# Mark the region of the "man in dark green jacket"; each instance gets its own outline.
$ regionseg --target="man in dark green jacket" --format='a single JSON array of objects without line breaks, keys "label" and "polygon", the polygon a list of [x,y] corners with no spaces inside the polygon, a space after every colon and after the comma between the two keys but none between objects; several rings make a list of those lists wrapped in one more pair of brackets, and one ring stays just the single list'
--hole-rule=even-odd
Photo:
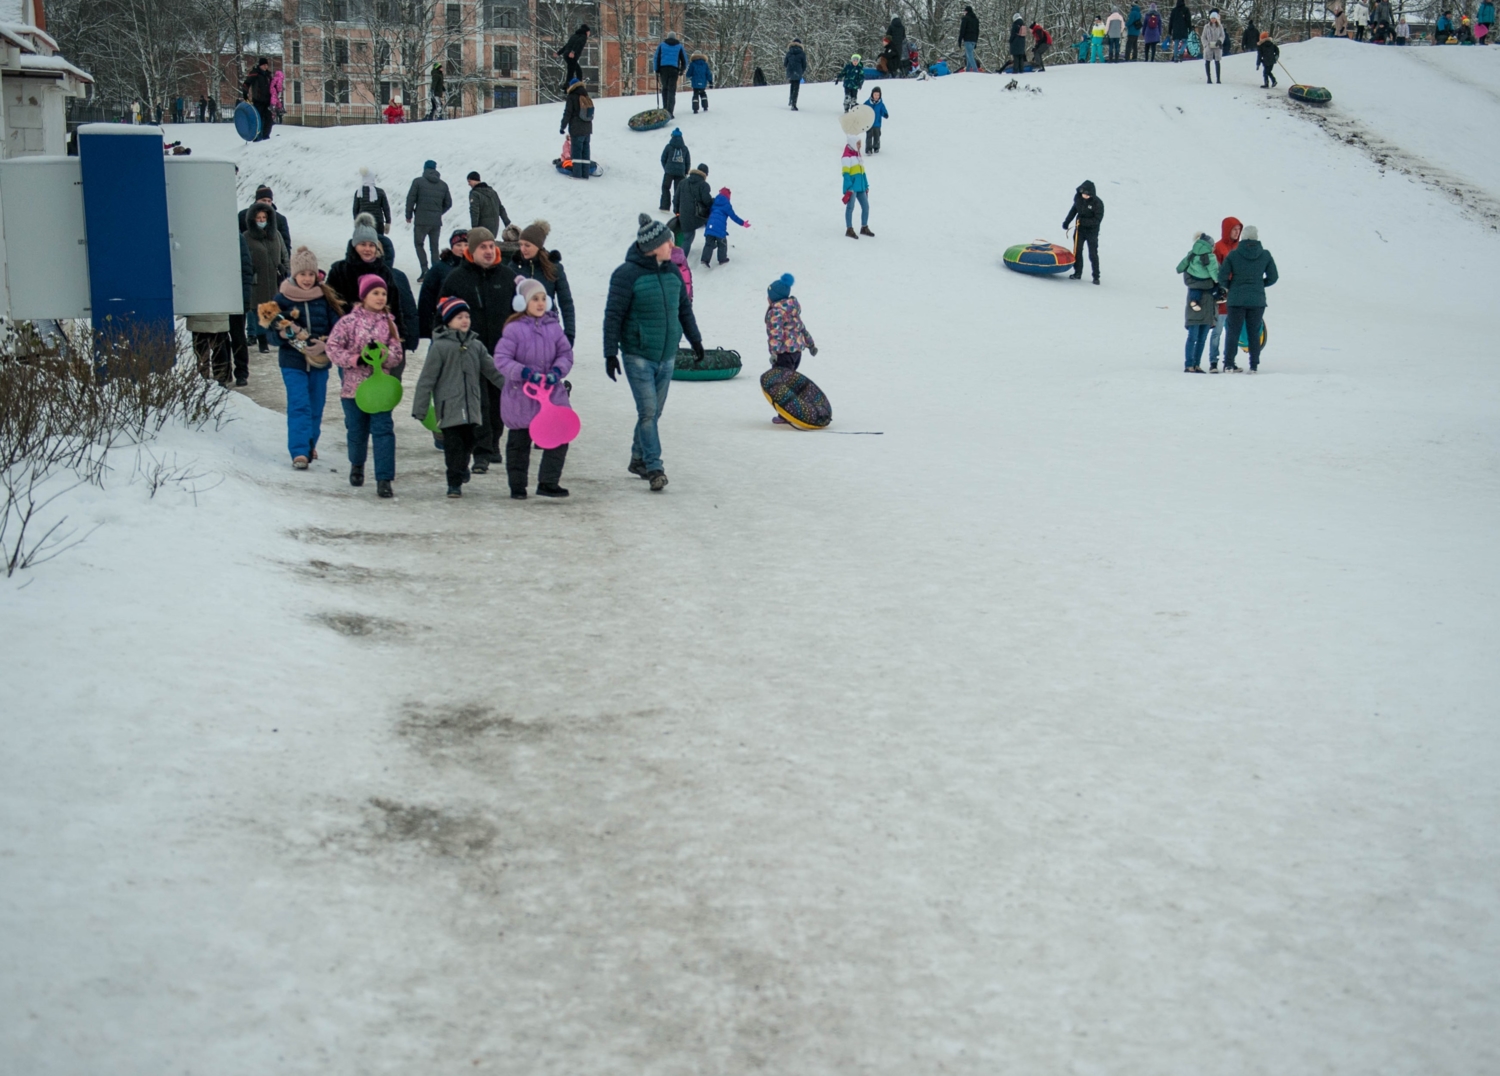
[{"label": "man in dark green jacket", "polygon": [[1249,371],[1256,372],[1259,366],[1263,317],[1267,303],[1265,289],[1278,281],[1278,271],[1272,255],[1259,243],[1257,227],[1248,225],[1242,228],[1239,245],[1226,256],[1219,270],[1219,287],[1227,289],[1226,358],[1224,368],[1226,372],[1238,372],[1234,357],[1242,326],[1245,327],[1249,348]]},{"label": "man in dark green jacket", "polygon": [[668,483],[662,464],[658,426],[673,375],[677,350],[684,333],[700,361],[705,351],[684,281],[670,258],[674,239],[666,224],[641,213],[636,241],[610,279],[603,325],[606,372],[613,381],[623,368],[618,355],[623,352],[623,367],[637,406],[638,418],[634,433],[629,471],[649,481],[651,490],[660,492]]}]

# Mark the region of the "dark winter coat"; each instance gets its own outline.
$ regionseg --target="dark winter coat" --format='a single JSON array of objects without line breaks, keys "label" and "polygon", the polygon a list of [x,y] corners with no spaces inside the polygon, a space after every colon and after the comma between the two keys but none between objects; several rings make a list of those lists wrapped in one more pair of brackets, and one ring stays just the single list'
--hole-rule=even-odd
[{"label": "dark winter coat", "polygon": [[247,312],[251,309],[255,275],[254,262],[249,250],[249,246],[242,231],[239,237],[239,241],[243,306],[243,310]]},{"label": "dark winter coat", "polygon": [[439,327],[436,323],[436,305],[442,293],[441,289],[449,273],[463,260],[449,249],[444,249],[423,278],[418,304],[419,337],[431,338],[434,328]]},{"label": "dark winter coat", "polygon": [[472,227],[484,227],[497,237],[501,233],[501,221],[507,226],[511,223],[497,191],[486,183],[481,182],[470,189],[469,206]]},{"label": "dark winter coat", "polygon": [[566,96],[565,110],[560,133],[566,132],[570,137],[590,137],[592,133],[594,110],[593,104],[586,94],[583,85],[579,83],[570,88]]},{"label": "dark winter coat", "polygon": [[862,86],[864,81],[863,67],[850,62],[844,65],[839,74],[839,79],[847,95],[856,95]]},{"label": "dark winter coat", "polygon": [[272,72],[258,68],[243,82],[243,88],[248,94],[250,101],[256,105],[269,106],[271,102],[271,88]]},{"label": "dark winter coat", "polygon": [[784,57],[784,67],[788,82],[800,82],[805,76],[807,65],[806,53],[800,45],[791,45]]},{"label": "dark winter coat", "polygon": [[390,272],[400,302],[393,306],[388,305],[396,318],[398,330],[403,346],[407,355],[413,354],[420,341],[419,321],[416,300],[407,275],[401,270],[392,266]]},{"label": "dark winter coat", "polygon": [[[1079,231],[1082,235],[1097,235],[1104,213],[1104,205],[1098,197],[1094,183],[1086,180],[1076,189],[1074,203],[1063,223],[1064,229],[1077,218]],[[1090,196],[1086,199],[1082,196],[1085,192]]]},{"label": "dark winter coat", "polygon": [[1278,281],[1278,272],[1273,258],[1258,240],[1243,240],[1227,255],[1219,269],[1219,285],[1227,289],[1227,306],[1265,307],[1267,303],[1265,289]]},{"label": "dark winter coat", "polygon": [[677,134],[672,136],[661,155],[661,163],[664,173],[669,176],[680,177],[686,176],[691,169],[691,155],[681,135]]},{"label": "dark winter coat", "polygon": [[1174,40],[1186,40],[1192,30],[1192,16],[1184,0],[1179,0],[1169,14],[1168,28],[1170,37]]},{"label": "dark winter coat", "polygon": [[358,281],[361,276],[373,274],[379,276],[386,283],[387,295],[387,310],[395,317],[399,335],[405,337],[406,318],[410,317],[414,325],[416,320],[402,302],[402,292],[390,267],[384,257],[379,256],[372,262],[365,262],[351,243],[346,246],[345,257],[330,267],[325,283],[339,296],[348,311],[358,305]]},{"label": "dark winter coat", "polygon": [[243,234],[249,249],[254,269],[254,284],[252,290],[252,306],[273,300],[280,283],[289,273],[289,253],[279,233],[267,223],[265,230],[250,227]]},{"label": "dark winter coat", "polygon": [[445,90],[444,75],[441,66],[434,66],[430,75],[430,92],[433,97],[441,98]]},{"label": "dark winter coat", "polygon": [[365,187],[359,187],[354,195],[352,216],[356,218],[364,212],[375,218],[377,229],[383,236],[386,232],[392,220],[391,210],[387,195],[383,188],[375,187],[376,197],[372,199],[365,198]]},{"label": "dark winter coat", "polygon": [[1273,40],[1269,39],[1258,43],[1256,48],[1257,54],[1257,68],[1263,68],[1270,72],[1279,60],[1279,47]]},{"label": "dark winter coat", "polygon": [[560,315],[566,336],[571,344],[576,339],[575,308],[570,286],[566,273],[561,264],[560,251],[553,250],[548,254],[555,274],[555,279],[549,279],[537,259],[525,259],[519,252],[508,262],[518,277],[533,279],[542,283]]},{"label": "dark winter coat", "polygon": [[[1199,299],[1199,309],[1195,311],[1192,307],[1192,300],[1190,296],[1185,298],[1184,317],[1184,328],[1192,328],[1196,326],[1211,326],[1216,323],[1217,315],[1215,303],[1206,296]],[[1183,273],[1183,282],[1191,290],[1202,290],[1203,282]]]},{"label": "dark winter coat", "polygon": [[[327,339],[340,316],[327,299],[322,297],[310,300],[296,301],[278,291],[275,299],[283,314],[299,327],[306,330],[310,337]],[[309,365],[304,354],[282,340],[278,350],[278,364],[280,368],[308,371]]]},{"label": "dark winter coat", "polygon": [[502,261],[486,269],[471,260],[466,260],[451,271],[444,282],[440,297],[455,296],[464,300],[470,308],[472,330],[478,334],[488,350],[492,352],[503,331],[505,321],[513,312],[512,301],[514,297],[516,277],[513,269]]},{"label": "dark winter coat", "polygon": [[979,19],[970,7],[961,18],[958,40],[961,47],[965,41],[979,42]]},{"label": "dark winter coat", "polygon": [[1024,20],[1018,18],[1011,23],[1008,42],[1010,54],[1015,57],[1024,58],[1027,52],[1027,40]]},{"label": "dark winter coat", "polygon": [[[279,232],[288,251],[293,251],[290,239],[289,225],[284,215],[275,210],[274,203],[272,209],[277,231]],[[249,216],[251,210],[261,203],[255,203],[240,212],[238,218],[238,224],[241,234],[249,228],[250,223]]]},{"label": "dark winter coat", "polygon": [[904,50],[904,45],[907,35],[904,25],[898,15],[893,17],[886,32],[900,55]]},{"label": "dark winter coat", "polygon": [[609,283],[603,329],[603,343],[606,360],[622,353],[660,362],[675,358],[681,338],[685,333],[692,345],[701,346],[702,341],[683,279],[671,259],[660,263],[632,243],[622,264],[613,272]]},{"label": "dark winter coat", "polygon": [[452,207],[452,199],[448,186],[436,169],[424,169],[423,174],[412,182],[405,203],[405,217],[419,228],[427,228],[441,224],[442,218]]},{"label": "dark winter coat", "polygon": [[571,56],[580,63],[586,48],[589,29],[587,24],[583,24],[568,39],[562,47],[555,54],[560,57],[566,57]]},{"label": "dark winter coat", "polygon": [[703,90],[713,84],[713,76],[709,65],[705,56],[700,53],[694,53],[686,73],[693,90]]},{"label": "dark winter coat", "polygon": [[652,66],[652,70],[658,72],[672,71],[679,72],[687,66],[687,54],[685,48],[679,43],[674,40],[661,42],[654,54]]},{"label": "dark winter coat", "polygon": [[413,417],[420,421],[424,420],[430,403],[434,407],[439,428],[470,424],[482,424],[484,420],[484,395],[481,382],[488,379],[498,390],[504,387],[504,379],[495,368],[492,358],[479,336],[471,330],[461,332],[440,325],[434,332],[422,371],[413,393]]},{"label": "dark winter coat", "polygon": [[1241,38],[1241,46],[1242,50],[1249,50],[1255,48],[1258,42],[1259,35],[1259,31],[1251,19],[1247,24]]},{"label": "dark winter coat", "polygon": [[679,230],[684,233],[700,229],[706,224],[714,202],[714,195],[705,176],[695,170],[689,174],[678,187],[674,198],[673,209],[679,216]]}]

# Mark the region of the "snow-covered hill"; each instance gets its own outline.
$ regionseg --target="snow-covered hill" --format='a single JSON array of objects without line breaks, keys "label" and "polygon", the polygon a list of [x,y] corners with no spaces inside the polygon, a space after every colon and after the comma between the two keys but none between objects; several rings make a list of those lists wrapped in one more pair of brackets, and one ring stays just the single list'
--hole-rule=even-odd
[{"label": "snow-covered hill", "polygon": [[[624,472],[633,413],[627,388],[604,379],[598,332],[605,282],[659,191],[662,138],[625,129],[641,100],[601,100],[593,150],[609,174],[585,185],[553,173],[560,108],[520,109],[440,124],[278,132],[269,145],[231,146],[227,130],[173,132],[240,162],[245,199],[262,182],[325,263],[343,252],[357,167],[376,167],[394,201],[430,156],[459,195],[471,167],[497,187],[514,219],[548,218],[580,303],[579,440],[568,460],[569,503],[511,505],[497,475],[448,504],[435,455],[404,417],[395,504],[346,487],[330,406],[322,472],[287,471],[276,418],[249,405],[226,433],[171,441],[228,478],[191,508],[124,487],[76,502],[75,517],[107,523],[87,545],[0,591],[0,677],[8,745],[0,764],[0,1052],[30,1071],[654,1073],[1481,1072],[1497,1067],[1496,734],[1500,404],[1493,332],[1500,168],[1500,56],[1483,49],[1378,49],[1329,40],[1285,49],[1297,77],[1335,91],[1329,112],[1313,118],[1259,87],[1247,55],[1225,61],[1223,85],[1204,86],[1201,64],[1062,68],[1021,80],[976,75],[884,86],[892,118],[871,169],[873,241],[842,236],[837,89],[809,85],[794,115],[781,87],[714,92],[708,116],[678,115],[692,151],[754,227],[733,233],[730,265],[698,273],[696,310],[709,342],[742,351],[748,374],[724,385],[675,384],[662,426],[670,489],[656,497]],[[1279,265],[1262,377],[1184,377],[1179,256],[1229,214],[1256,225]],[[765,285],[790,271],[821,353],[803,364],[834,401],[835,427],[818,435],[773,428],[759,390]],[[1017,277],[999,264],[1008,244],[1052,238],[1083,178],[1104,197],[1103,285]],[[398,264],[414,269],[408,230],[397,228]],[[273,399],[276,371],[264,363],[253,388]]]}]

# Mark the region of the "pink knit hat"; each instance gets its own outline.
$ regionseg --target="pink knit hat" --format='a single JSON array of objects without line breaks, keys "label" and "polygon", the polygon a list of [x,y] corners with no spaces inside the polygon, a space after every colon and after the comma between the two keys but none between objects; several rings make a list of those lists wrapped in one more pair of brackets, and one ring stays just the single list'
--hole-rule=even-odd
[{"label": "pink knit hat", "polygon": [[361,302],[373,288],[388,290],[386,281],[377,274],[367,274],[360,277],[358,281],[358,295]]}]

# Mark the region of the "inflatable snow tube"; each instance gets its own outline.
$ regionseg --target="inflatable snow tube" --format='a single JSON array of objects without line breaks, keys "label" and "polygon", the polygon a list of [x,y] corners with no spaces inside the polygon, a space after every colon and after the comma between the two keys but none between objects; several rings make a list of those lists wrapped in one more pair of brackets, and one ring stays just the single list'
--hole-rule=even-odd
[{"label": "inflatable snow tube", "polygon": [[664,127],[671,121],[671,117],[665,109],[657,108],[637,113],[629,118],[628,125],[632,131],[653,131]]},{"label": "inflatable snow tube", "polygon": [[763,393],[779,415],[795,428],[806,430],[820,429],[830,425],[832,416],[831,406],[823,392],[806,376],[789,369],[773,367],[761,375],[760,382]]},{"label": "inflatable snow tube", "polygon": [[841,128],[846,135],[852,137],[862,134],[869,130],[874,124],[875,117],[873,109],[869,105],[860,104],[841,114],[839,121]]},{"label": "inflatable snow tube", "polygon": [[[1239,336],[1238,343],[1238,349],[1249,351],[1248,326],[1242,325]],[[1259,336],[1261,349],[1264,350],[1268,338],[1267,333],[1266,325],[1263,319],[1261,324]]]},{"label": "inflatable snow tube", "polygon": [[1031,243],[1012,246],[1005,251],[1003,258],[1006,267],[1017,272],[1030,275],[1049,275],[1069,271],[1076,261],[1073,252],[1066,247],[1040,240]]},{"label": "inflatable snow tube", "polygon": [[1332,98],[1331,92],[1325,87],[1295,84],[1288,89],[1288,95],[1291,99],[1301,103],[1320,106],[1328,104]]},{"label": "inflatable snow tube", "polygon": [[691,349],[679,348],[674,367],[673,380],[692,381],[714,381],[732,379],[742,370],[742,362],[738,352],[726,349],[706,349],[703,361],[699,362]]},{"label": "inflatable snow tube", "polygon": [[259,136],[261,129],[261,122],[259,114],[251,103],[243,101],[236,106],[233,115],[233,122],[237,133],[245,142],[251,142]]},{"label": "inflatable snow tube", "polygon": [[[560,174],[573,178],[582,178],[575,176],[571,168],[564,166],[560,158],[552,160],[553,165]],[[590,162],[590,176],[598,176],[602,175],[602,168],[599,163],[595,162]]]}]

